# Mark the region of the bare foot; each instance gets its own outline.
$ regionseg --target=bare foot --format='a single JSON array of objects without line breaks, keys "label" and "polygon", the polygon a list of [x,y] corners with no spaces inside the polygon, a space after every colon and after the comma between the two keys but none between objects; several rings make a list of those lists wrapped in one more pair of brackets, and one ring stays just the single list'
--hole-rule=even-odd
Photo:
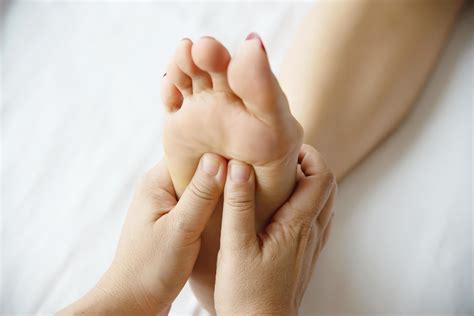
[{"label": "bare foot", "polygon": [[[180,42],[175,55],[169,66],[161,86],[162,97],[168,113],[165,125],[163,142],[168,166],[177,194],[181,194],[190,181],[201,156],[205,153],[209,152],[246,162],[254,167],[257,181],[256,198],[258,211],[256,221],[258,231],[264,226],[275,210],[285,202],[291,193],[295,183],[298,152],[301,146],[303,133],[302,128],[290,112],[287,100],[271,70],[262,40],[253,32],[240,47],[235,57],[231,58],[225,47],[213,38],[205,37],[193,44],[188,38]],[[213,295],[216,257],[219,245],[221,211],[217,210],[203,235],[201,251],[192,275],[191,284],[198,299],[209,311],[213,311]]]}]

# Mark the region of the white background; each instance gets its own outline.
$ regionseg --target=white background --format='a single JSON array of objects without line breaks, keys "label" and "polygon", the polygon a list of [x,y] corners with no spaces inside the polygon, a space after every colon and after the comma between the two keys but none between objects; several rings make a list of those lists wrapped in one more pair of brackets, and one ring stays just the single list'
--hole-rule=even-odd
[{"label": "white background", "polygon": [[[183,37],[216,36],[233,52],[249,31],[257,31],[263,38],[275,71],[301,18],[311,5],[306,3],[218,4],[102,2],[14,2],[2,7],[2,90],[1,129],[2,133],[1,286],[1,315],[50,314],[79,297],[91,287],[110,263],[136,178],[162,157],[161,134],[163,111],[159,95],[159,81],[177,42]],[[472,216],[472,123],[474,39],[474,11],[472,5],[462,14],[439,64],[411,114],[401,127],[340,185],[332,239],[321,258],[301,309],[301,315],[375,314],[458,315],[473,313]],[[172,314],[192,314],[197,304],[187,286],[173,305]]]}]

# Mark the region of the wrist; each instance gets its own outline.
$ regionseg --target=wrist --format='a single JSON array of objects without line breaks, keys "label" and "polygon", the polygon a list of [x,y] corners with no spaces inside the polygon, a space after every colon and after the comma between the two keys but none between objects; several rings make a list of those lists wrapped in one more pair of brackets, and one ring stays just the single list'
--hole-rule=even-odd
[{"label": "wrist", "polygon": [[160,293],[150,290],[144,284],[146,279],[139,272],[133,271],[117,263],[113,263],[97,284],[94,289],[99,297],[107,297],[107,302],[111,302],[117,306],[122,310],[127,310],[128,313],[132,312],[148,315],[156,315],[168,309],[172,302],[167,300],[165,293]]},{"label": "wrist", "polygon": [[126,277],[125,273],[119,273],[120,269],[113,265],[104,274],[97,284],[78,301],[58,312],[58,315],[82,315],[86,314],[107,315],[133,315],[137,314],[144,315],[164,315],[169,309],[171,303],[159,302],[155,299],[148,296],[142,291],[140,291],[136,284],[130,282],[131,278]]}]

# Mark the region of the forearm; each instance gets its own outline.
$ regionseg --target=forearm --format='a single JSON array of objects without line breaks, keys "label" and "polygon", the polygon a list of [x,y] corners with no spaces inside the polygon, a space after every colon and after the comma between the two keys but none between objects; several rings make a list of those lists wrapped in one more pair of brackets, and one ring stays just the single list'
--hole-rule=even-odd
[{"label": "forearm", "polygon": [[166,310],[170,304],[161,303],[147,297],[145,293],[141,293],[139,289],[133,287],[131,282],[126,281],[122,277],[118,278],[109,269],[94,288],[93,288],[80,299],[69,306],[58,312],[58,315],[135,315],[156,315],[161,312]]},{"label": "forearm", "polygon": [[92,315],[90,314],[99,315],[124,315],[134,313],[143,313],[139,306],[127,299],[123,301],[116,297],[112,296],[108,293],[104,292],[99,288],[94,288],[79,300],[76,302],[58,312],[57,315]]},{"label": "forearm", "polygon": [[283,64],[280,78],[283,88],[289,99],[292,111],[305,129],[305,142],[314,146],[324,154],[339,179],[359,160],[393,129],[409,110],[437,59],[457,13],[462,4],[462,0],[444,1],[409,0],[405,1],[361,0],[357,1],[339,1],[325,2],[313,10],[304,22]]}]

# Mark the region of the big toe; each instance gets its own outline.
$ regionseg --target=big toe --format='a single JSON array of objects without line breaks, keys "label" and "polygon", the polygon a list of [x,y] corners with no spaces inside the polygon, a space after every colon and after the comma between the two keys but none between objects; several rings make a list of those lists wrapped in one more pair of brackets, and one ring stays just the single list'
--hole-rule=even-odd
[{"label": "big toe", "polygon": [[212,80],[213,89],[217,91],[226,91],[230,92],[230,90],[227,79],[227,70],[230,59],[230,55],[227,49],[222,44],[212,37],[202,37],[192,46],[192,57],[195,64],[201,69],[209,73]]},{"label": "big toe", "polygon": [[265,48],[261,39],[256,33],[251,33],[241,45],[229,65],[228,70],[228,79],[230,87],[235,94],[242,99],[248,110],[264,121],[272,122],[276,119],[280,118],[282,113],[290,112],[285,96],[272,72],[266,52]]}]

